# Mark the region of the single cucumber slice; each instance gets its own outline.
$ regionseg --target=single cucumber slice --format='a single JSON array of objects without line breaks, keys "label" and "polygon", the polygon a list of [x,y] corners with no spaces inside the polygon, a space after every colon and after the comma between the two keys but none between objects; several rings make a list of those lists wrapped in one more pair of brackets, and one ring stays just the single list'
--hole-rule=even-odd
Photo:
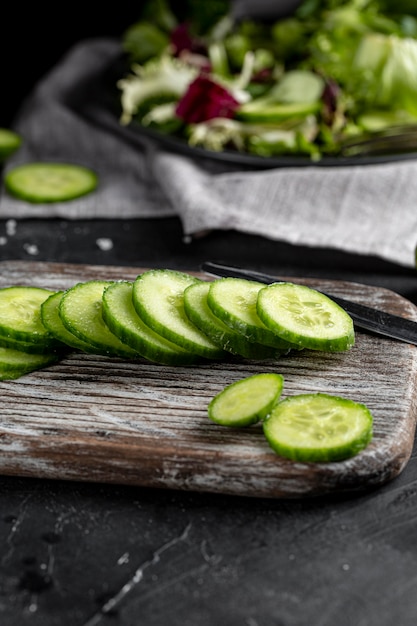
[{"label": "single cucumber slice", "polygon": [[78,338],[94,347],[98,353],[126,358],[139,358],[139,354],[113,334],[105,323],[102,316],[102,298],[104,289],[110,285],[113,281],[92,280],[76,284],[63,293],[59,307],[59,315],[65,327]]},{"label": "single cucumber slice", "polygon": [[320,462],[339,461],[354,456],[367,446],[372,437],[373,419],[369,410],[365,405],[348,399],[321,393],[296,395],[279,402],[272,410],[263,423],[263,431],[270,446],[278,454],[290,459],[305,462]]},{"label": "single cucumber slice", "polygon": [[214,343],[189,320],[184,309],[184,290],[190,285],[200,281],[199,279],[189,274],[173,270],[156,269],[147,271],[137,277],[133,284],[132,299],[135,309],[144,322],[157,333],[174,343],[205,358],[214,359],[224,358],[228,354]]},{"label": "single cucumber slice", "polygon": [[18,286],[5,287],[0,289],[0,335],[7,339],[21,341],[36,345],[39,351],[52,351],[56,349],[62,348],[62,344],[53,337],[45,327],[41,320],[41,304],[54,292],[50,290],[38,287],[16,285]]},{"label": "single cucumber slice", "polygon": [[57,361],[59,357],[56,353],[34,354],[8,348],[0,347],[0,380],[15,379],[28,373],[45,367]]},{"label": "single cucumber slice", "polygon": [[90,169],[76,164],[52,162],[34,162],[17,166],[7,172],[4,177],[4,184],[7,191],[14,196],[32,203],[48,203],[72,200],[95,190],[98,184],[98,175]]},{"label": "single cucumber slice", "polygon": [[173,365],[189,365],[199,361],[199,356],[174,344],[155,332],[143,322],[136,312],[132,300],[133,282],[121,281],[110,285],[104,289],[102,307],[103,319],[111,331],[122,341],[137,351],[142,357],[160,364]]},{"label": "single cucumber slice", "polygon": [[303,118],[309,115],[316,113],[320,110],[320,101],[302,103],[298,102],[296,103],[266,104],[262,101],[257,102],[256,99],[248,103],[244,104],[237,110],[235,115],[237,119],[253,123],[275,123],[280,122],[289,118]]},{"label": "single cucumber slice", "polygon": [[212,312],[225,324],[251,341],[274,347],[285,353],[295,346],[284,340],[266,326],[259,317],[256,310],[256,305],[259,291],[266,285],[258,282],[239,278],[226,277],[218,279],[212,282],[207,297],[207,303]]},{"label": "single cucumber slice", "polygon": [[0,128],[0,163],[4,162],[8,158],[15,152],[16,152],[22,143],[22,137],[17,133],[11,130],[4,128]]},{"label": "single cucumber slice", "polygon": [[59,314],[59,308],[64,292],[65,291],[57,291],[50,296],[41,304],[41,318],[42,322],[48,331],[58,340],[67,346],[84,352],[97,354],[98,349],[78,337],[69,331],[64,325]]},{"label": "single cucumber slice", "polygon": [[253,375],[233,383],[226,387],[209,402],[208,409],[208,415],[211,420],[224,426],[237,427],[249,426],[264,419],[278,401],[282,392],[284,381],[282,375],[274,373],[263,373]]},{"label": "single cucumber slice", "polygon": [[269,285],[260,290],[257,301],[257,312],[261,320],[270,330],[288,341],[305,348],[327,351],[342,351],[350,349],[354,345],[355,337],[353,321],[346,311],[327,296],[316,290],[305,286],[287,282]]},{"label": "single cucumber slice", "polygon": [[207,298],[211,283],[202,281],[191,285],[184,290],[184,308],[189,319],[217,345],[232,354],[241,356],[245,358],[259,360],[257,359],[276,358],[282,353],[274,348],[258,343],[250,341],[242,334],[234,330],[222,322],[218,317],[214,315],[207,303]]},{"label": "single cucumber slice", "polygon": [[[41,344],[25,341],[20,340],[0,335],[0,346],[5,348],[9,348],[11,349],[33,354],[43,354],[49,351],[49,348]],[[65,350],[65,346],[62,344],[62,350]]]}]

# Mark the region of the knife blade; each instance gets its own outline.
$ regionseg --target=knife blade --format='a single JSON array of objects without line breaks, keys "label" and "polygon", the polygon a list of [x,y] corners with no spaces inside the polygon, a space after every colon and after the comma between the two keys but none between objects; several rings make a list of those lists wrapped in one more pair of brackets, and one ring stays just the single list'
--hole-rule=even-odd
[{"label": "knife blade", "polygon": [[[326,293],[319,289],[316,289],[330,298],[345,310],[351,317],[356,327],[369,332],[401,341],[410,344],[417,345],[417,322],[408,319],[397,315],[388,313],[379,309],[360,304],[344,298]],[[264,273],[228,265],[214,261],[207,261],[202,264],[200,269],[204,272],[215,277],[231,277],[257,281],[266,284],[281,282],[278,277]]]}]

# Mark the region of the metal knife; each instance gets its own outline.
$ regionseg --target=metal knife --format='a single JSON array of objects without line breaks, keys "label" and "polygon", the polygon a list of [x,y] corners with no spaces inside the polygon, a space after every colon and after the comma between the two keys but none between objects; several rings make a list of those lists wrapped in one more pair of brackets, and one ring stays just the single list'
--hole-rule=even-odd
[{"label": "metal knife", "polygon": [[[325,293],[330,298],[342,307],[351,317],[356,327],[372,333],[396,339],[406,343],[417,345],[417,322],[371,307],[356,303],[340,297]],[[279,278],[267,274],[238,267],[228,265],[213,261],[207,261],[201,264],[201,270],[208,274],[217,277],[232,277],[258,281],[262,283],[269,284],[279,282]]]}]

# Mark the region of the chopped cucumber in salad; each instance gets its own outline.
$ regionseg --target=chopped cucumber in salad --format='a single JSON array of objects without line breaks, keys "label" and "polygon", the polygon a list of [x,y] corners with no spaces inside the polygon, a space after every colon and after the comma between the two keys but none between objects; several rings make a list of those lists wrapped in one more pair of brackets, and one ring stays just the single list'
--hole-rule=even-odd
[{"label": "chopped cucumber in salad", "polygon": [[122,35],[122,43],[130,70],[117,81],[122,109],[120,121],[125,126],[134,121],[159,132],[181,138],[191,145],[214,151],[233,150],[265,157],[280,155],[308,155],[312,160],[342,154],[344,144],[353,138],[401,125],[417,125],[417,3],[405,0],[303,0],[293,14],[276,20],[262,21],[249,17],[234,19],[232,2],[223,0],[207,3],[148,0],[137,23],[131,25]]}]

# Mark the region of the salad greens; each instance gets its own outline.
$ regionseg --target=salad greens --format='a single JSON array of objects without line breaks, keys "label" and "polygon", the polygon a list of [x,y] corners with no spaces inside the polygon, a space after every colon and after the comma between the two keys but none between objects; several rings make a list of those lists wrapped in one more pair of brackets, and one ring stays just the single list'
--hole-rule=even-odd
[{"label": "salad greens", "polygon": [[205,3],[190,0],[180,3],[167,0],[148,0],[137,23],[131,25],[122,36],[122,43],[129,65],[129,72],[117,81],[122,109],[120,121],[124,126],[134,120],[147,127],[185,139],[191,145],[217,151],[229,149],[267,157],[278,155],[309,155],[314,161],[326,155],[339,155],[344,144],[353,138],[401,125],[417,125],[417,3],[413,0],[304,0],[293,14],[280,20],[264,22],[247,17],[238,21],[234,19],[232,3],[225,0],[216,0]]}]

